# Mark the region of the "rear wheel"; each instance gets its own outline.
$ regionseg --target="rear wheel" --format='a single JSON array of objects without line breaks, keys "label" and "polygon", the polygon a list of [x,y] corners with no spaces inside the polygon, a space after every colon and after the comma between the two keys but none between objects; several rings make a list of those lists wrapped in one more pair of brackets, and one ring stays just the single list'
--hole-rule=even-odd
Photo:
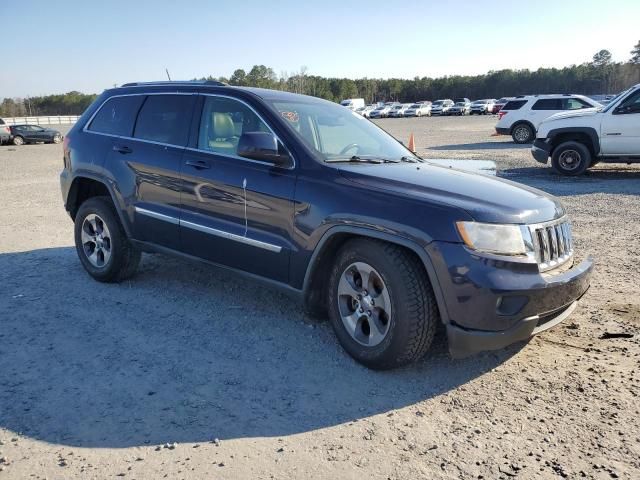
[{"label": "rear wheel", "polygon": [[515,125],[512,131],[512,137],[515,143],[520,144],[524,144],[529,143],[533,140],[534,134],[533,128],[529,124],[525,123],[522,123]]},{"label": "rear wheel", "polygon": [[18,135],[13,138],[13,144],[17,146],[20,146],[25,144],[25,141],[23,137]]},{"label": "rear wheel", "polygon": [[59,134],[55,134],[52,140],[54,144],[59,144],[62,140],[62,136]]},{"label": "rear wheel", "polygon": [[94,197],[89,199],[81,205],[76,215],[74,232],[77,253],[82,264],[86,271],[95,279],[102,282],[118,282],[130,277],[134,274],[140,262],[141,254],[129,241],[117,215],[110,197]]},{"label": "rear wheel", "polygon": [[591,153],[587,147],[581,143],[573,141],[569,141],[561,144],[554,149],[552,156],[552,168],[558,173],[569,176],[576,176],[582,174],[591,166]]},{"label": "rear wheel", "polygon": [[332,325],[343,348],[357,361],[372,369],[389,369],[415,361],[425,354],[432,342],[439,316],[433,292],[427,276],[418,259],[401,247],[381,241],[365,239],[357,239],[348,242],[340,251],[329,279],[329,312]]}]

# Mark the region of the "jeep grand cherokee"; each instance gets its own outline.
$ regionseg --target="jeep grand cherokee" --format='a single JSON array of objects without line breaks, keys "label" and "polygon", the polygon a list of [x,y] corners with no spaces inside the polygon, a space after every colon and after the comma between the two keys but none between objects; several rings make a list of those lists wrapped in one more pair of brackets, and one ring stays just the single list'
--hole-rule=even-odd
[{"label": "jeep grand cherokee", "polygon": [[351,111],[321,99],[277,91],[227,86],[216,82],[131,83],[106,91],[90,106],[64,140],[64,168],[60,176],[64,204],[75,224],[75,242],[79,258],[86,271],[99,282],[117,282],[133,275],[143,252],[163,252],[208,262],[264,279],[299,294],[310,311],[327,314],[343,348],[357,360],[374,369],[392,368],[421,358],[430,346],[439,321],[446,326],[450,351],[455,358],[483,350],[500,348],[555,325],[570,314],[589,285],[592,259],[575,264],[571,227],[563,206],[546,193],[503,180],[437,166],[422,160],[377,126]]}]

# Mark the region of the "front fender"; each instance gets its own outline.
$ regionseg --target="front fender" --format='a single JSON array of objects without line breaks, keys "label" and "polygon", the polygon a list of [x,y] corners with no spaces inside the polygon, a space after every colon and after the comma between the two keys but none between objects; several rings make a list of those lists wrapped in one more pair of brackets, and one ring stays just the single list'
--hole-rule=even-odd
[{"label": "front fender", "polygon": [[332,244],[331,240],[342,235],[364,237],[385,241],[405,247],[417,255],[423,264],[432,287],[438,306],[441,319],[446,325],[449,321],[449,317],[443,293],[433,262],[426,248],[428,244],[416,239],[412,239],[393,233],[363,226],[343,225],[338,225],[330,228],[323,234],[316,247],[308,264],[304,279],[302,291],[305,302],[309,301],[312,295],[311,289],[315,288],[312,281],[314,272],[319,265],[319,261],[326,252],[327,247]]}]

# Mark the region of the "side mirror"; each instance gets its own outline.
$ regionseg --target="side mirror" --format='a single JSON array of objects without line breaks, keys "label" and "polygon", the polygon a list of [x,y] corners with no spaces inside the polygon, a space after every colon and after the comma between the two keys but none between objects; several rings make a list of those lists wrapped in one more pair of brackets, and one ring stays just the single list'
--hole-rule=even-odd
[{"label": "side mirror", "polygon": [[291,159],[289,155],[280,151],[278,147],[278,141],[274,134],[266,132],[246,132],[241,135],[238,144],[237,155],[245,158],[274,164],[275,165],[285,167],[291,165]]}]

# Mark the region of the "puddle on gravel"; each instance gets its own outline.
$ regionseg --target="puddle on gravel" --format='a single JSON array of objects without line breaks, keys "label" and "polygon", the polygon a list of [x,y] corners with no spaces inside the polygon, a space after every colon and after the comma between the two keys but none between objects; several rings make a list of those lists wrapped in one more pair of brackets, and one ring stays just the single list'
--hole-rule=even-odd
[{"label": "puddle on gravel", "polygon": [[487,175],[491,175],[495,176],[497,172],[497,167],[495,161],[485,160],[477,160],[455,159],[426,159],[430,162],[441,166],[479,173]]}]

